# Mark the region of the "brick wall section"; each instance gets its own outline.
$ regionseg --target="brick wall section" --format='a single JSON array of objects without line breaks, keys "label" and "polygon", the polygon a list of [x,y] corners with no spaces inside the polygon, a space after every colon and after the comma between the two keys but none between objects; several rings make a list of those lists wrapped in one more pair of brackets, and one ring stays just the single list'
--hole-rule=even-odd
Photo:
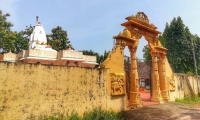
[{"label": "brick wall section", "polygon": [[[59,66],[55,66],[36,64],[12,63],[0,62],[0,120],[9,120],[13,119],[20,120],[24,120],[30,118],[34,118],[39,115],[57,113],[64,113],[69,112],[69,113],[73,110],[77,111],[80,114],[95,107],[101,107],[105,109],[110,109],[109,104],[114,104],[116,99],[112,101],[106,94],[107,69],[94,69],[73,67]],[[122,106],[119,102],[116,105]]]}]

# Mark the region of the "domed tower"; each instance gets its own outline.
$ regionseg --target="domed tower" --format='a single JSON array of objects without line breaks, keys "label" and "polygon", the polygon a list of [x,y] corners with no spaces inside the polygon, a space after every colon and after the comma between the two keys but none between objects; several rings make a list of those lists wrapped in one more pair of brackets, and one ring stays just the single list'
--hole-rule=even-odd
[{"label": "domed tower", "polygon": [[37,22],[37,23],[34,30],[33,31],[30,37],[29,44],[29,49],[35,49],[33,48],[38,49],[42,49],[46,47],[47,45],[47,40],[45,31],[41,23],[39,22]]}]

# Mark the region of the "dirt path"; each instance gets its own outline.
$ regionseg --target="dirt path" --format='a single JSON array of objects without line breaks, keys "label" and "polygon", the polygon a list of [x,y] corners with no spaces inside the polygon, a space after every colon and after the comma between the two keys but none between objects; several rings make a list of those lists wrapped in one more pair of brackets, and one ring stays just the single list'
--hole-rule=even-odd
[{"label": "dirt path", "polygon": [[129,120],[200,120],[200,105],[196,105],[196,106],[189,105],[178,103],[172,102],[168,102],[168,103],[152,105],[150,106],[144,106],[143,108],[139,108],[127,111],[125,113],[129,118]]}]

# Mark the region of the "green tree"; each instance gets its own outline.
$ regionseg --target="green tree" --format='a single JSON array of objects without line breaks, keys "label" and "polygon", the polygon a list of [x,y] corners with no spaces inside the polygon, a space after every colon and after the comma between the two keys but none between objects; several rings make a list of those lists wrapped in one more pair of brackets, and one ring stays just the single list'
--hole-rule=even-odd
[{"label": "green tree", "polygon": [[[168,50],[167,53],[167,57],[170,64],[174,72],[179,73],[187,73],[189,72],[194,73],[194,64],[193,59],[192,50],[194,47],[195,53],[196,58],[199,74],[200,70],[200,59],[199,61],[200,55],[200,40],[198,36],[191,33],[188,27],[185,26],[180,16],[176,18],[173,18],[173,19],[169,25],[167,22],[163,33],[159,36],[159,40],[163,46],[164,48],[165,46]],[[147,45],[143,49],[144,54],[143,55],[146,61],[151,59],[150,52],[150,51]],[[191,44],[193,41],[194,45]]]},{"label": "green tree", "polygon": [[104,51],[104,55],[100,55],[100,54],[91,50],[83,50],[79,52],[83,52],[83,55],[87,55],[96,56],[97,62],[98,63],[100,64],[101,63],[107,58],[109,53],[111,52],[109,51],[104,50],[106,51]]},{"label": "green tree", "polygon": [[[188,27],[185,26],[180,16],[176,18],[175,19],[174,17],[169,26],[168,22],[162,35],[159,36],[159,39],[162,45],[168,49],[167,53],[167,57],[170,64],[175,73],[186,73],[190,72],[194,73],[194,65],[192,51],[193,47],[195,50],[195,54],[196,58],[199,58],[200,56],[199,41],[199,37],[196,35],[191,34],[191,33]],[[197,59],[197,64],[199,67],[199,59]],[[191,42],[192,43],[193,41],[194,45],[192,46]]]},{"label": "green tree", "polygon": [[191,45],[191,33],[190,33],[188,28],[184,25],[182,20],[181,17],[176,18],[178,19],[174,18],[170,24],[169,28],[167,30],[166,37],[165,35],[166,42],[166,46],[168,49],[167,53],[167,57],[171,66],[174,71],[174,72],[181,73],[187,73],[190,69],[191,65],[188,63],[191,63],[192,56]]},{"label": "green tree", "polygon": [[15,47],[15,51],[13,52],[17,53],[21,52],[23,50],[28,50],[28,40],[25,38],[23,36],[19,31],[19,33],[15,32],[14,35],[15,33],[15,42],[14,43]]},{"label": "green tree", "polygon": [[7,21],[7,17],[8,17],[11,15],[7,13],[8,14],[2,14],[2,12],[0,9],[0,48],[2,53],[6,53],[10,51],[12,51],[14,53],[18,53],[25,49],[28,49],[28,43],[26,39],[25,39],[21,33],[22,32],[15,32],[11,31],[11,27],[14,25],[12,23]]},{"label": "green tree", "polygon": [[152,59],[151,55],[150,54],[150,50],[147,44],[146,47],[145,45],[142,51],[143,53],[143,57],[145,60],[145,62],[147,62]]},{"label": "green tree", "polygon": [[3,53],[6,53],[10,51],[14,53],[18,53],[22,51],[23,50],[27,50],[28,48],[28,41],[23,37],[21,33],[14,32],[10,32],[6,34],[4,38],[5,41],[4,42]]},{"label": "green tree", "polygon": [[[191,35],[192,40],[194,44],[193,44],[192,48],[193,47],[196,59],[196,62],[198,74],[200,74],[200,37],[199,39],[198,35]],[[193,68],[193,70],[194,70],[194,69]]]},{"label": "green tree", "polygon": [[105,49],[103,57],[103,61],[107,58],[110,52],[111,51],[106,51]]},{"label": "green tree", "polygon": [[162,35],[158,35],[160,36],[158,38],[160,42],[163,47],[166,47],[166,39],[167,35],[166,37],[169,27],[169,25],[170,24],[166,23],[164,31]]},{"label": "green tree", "polygon": [[[10,15],[9,13],[3,14],[1,10],[0,11],[0,49],[3,53],[5,50],[3,50],[7,48],[6,47],[12,48],[12,43],[14,42],[10,39],[13,38],[10,36],[12,36],[10,32],[11,32],[11,28],[13,25],[12,23],[7,21],[7,17],[11,16]],[[8,44],[11,43],[11,45]]]},{"label": "green tree", "polygon": [[3,53],[6,53],[10,51],[14,52],[15,50],[15,43],[16,37],[14,33],[12,32],[6,32],[6,33],[3,38],[4,42],[3,40]]},{"label": "green tree", "polygon": [[53,49],[58,51],[61,50],[61,46],[62,44],[60,40],[58,40],[54,39],[56,40],[51,40],[50,45],[51,45]]},{"label": "green tree", "polygon": [[32,33],[35,28],[35,26],[29,25],[31,26],[26,26],[25,30],[21,31],[20,33],[29,43],[30,37]]},{"label": "green tree", "polygon": [[54,49],[58,51],[60,50],[64,50],[70,46],[71,46],[70,41],[67,37],[67,32],[64,30],[59,26],[56,26],[58,27],[52,29],[51,32],[53,32],[49,35],[47,35],[47,38],[48,42],[52,47]]}]

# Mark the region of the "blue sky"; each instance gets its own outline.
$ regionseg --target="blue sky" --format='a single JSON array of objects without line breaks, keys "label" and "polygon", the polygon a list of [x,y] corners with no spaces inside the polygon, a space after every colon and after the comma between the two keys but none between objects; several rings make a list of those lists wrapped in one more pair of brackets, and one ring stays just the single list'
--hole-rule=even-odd
[{"label": "blue sky", "polygon": [[[11,30],[18,31],[24,30],[27,25],[36,25],[36,16],[39,16],[39,20],[42,24],[47,34],[51,33],[51,29],[60,26],[67,31],[71,43],[76,50],[92,50],[101,54],[106,50],[111,50],[113,46],[113,36],[117,35],[121,31],[125,28],[119,25],[127,20],[124,19],[129,16],[134,15],[140,11],[145,13],[148,17],[151,23],[158,27],[158,31],[163,32],[166,22],[170,23],[171,20],[175,17],[180,16],[186,26],[188,26],[191,32],[200,36],[200,0],[194,0],[190,1],[186,0],[170,0],[166,1],[156,0],[86,0],[76,0],[78,1],[70,0],[0,0],[0,8],[4,13],[10,13],[11,16],[7,19],[15,25]],[[137,58],[143,58],[142,48],[148,43],[142,38],[140,41],[137,52]],[[129,56],[128,48],[125,49],[125,54]]]}]

